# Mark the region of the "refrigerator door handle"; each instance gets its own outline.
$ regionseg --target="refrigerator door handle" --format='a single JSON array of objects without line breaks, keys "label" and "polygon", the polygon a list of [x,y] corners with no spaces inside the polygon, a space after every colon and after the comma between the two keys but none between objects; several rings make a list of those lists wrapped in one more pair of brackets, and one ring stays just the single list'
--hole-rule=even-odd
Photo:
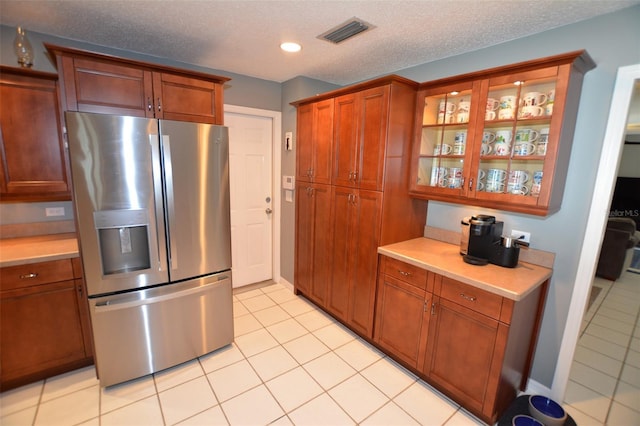
[{"label": "refrigerator door handle", "polygon": [[125,297],[118,301],[118,295],[111,299],[103,300],[95,304],[95,314],[106,312],[133,308],[145,305],[149,305],[161,302],[180,298],[199,293],[204,292],[214,286],[221,286],[230,280],[229,276],[221,276],[215,281],[204,283],[199,283],[177,290],[168,289],[157,295],[151,297],[137,296]]},{"label": "refrigerator door handle", "polygon": [[153,192],[154,196],[154,208],[156,239],[156,244],[158,263],[158,271],[167,271],[166,250],[166,240],[164,236],[164,224],[162,188],[161,169],[160,155],[158,141],[158,135],[150,134],[149,139],[151,149],[152,171],[152,175],[154,188]]},{"label": "refrigerator door handle", "polygon": [[176,235],[175,232],[175,224],[176,220],[174,200],[174,193],[173,176],[171,156],[171,148],[169,135],[161,135],[163,149],[163,153],[165,173],[166,197],[167,203],[167,223],[169,238],[169,247],[171,267],[172,271],[178,269],[178,261],[176,244],[172,244],[171,238]]}]

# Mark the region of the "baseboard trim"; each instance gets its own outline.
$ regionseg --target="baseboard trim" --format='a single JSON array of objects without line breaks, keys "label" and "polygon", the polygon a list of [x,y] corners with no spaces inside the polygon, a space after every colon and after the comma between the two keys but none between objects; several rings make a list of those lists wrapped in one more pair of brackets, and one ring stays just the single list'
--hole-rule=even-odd
[{"label": "baseboard trim", "polygon": [[532,379],[528,379],[527,385],[525,393],[530,394],[543,395],[548,396],[552,394],[551,389]]}]

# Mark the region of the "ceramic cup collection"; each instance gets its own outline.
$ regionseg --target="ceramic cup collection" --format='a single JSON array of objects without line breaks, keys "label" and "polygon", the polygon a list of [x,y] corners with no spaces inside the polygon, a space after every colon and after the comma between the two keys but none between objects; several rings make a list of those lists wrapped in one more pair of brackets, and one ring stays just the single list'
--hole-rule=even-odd
[{"label": "ceramic cup collection", "polygon": [[485,188],[486,177],[487,173],[484,169],[479,169],[476,188],[479,191],[483,191]]},{"label": "ceramic cup collection", "polygon": [[455,155],[464,155],[465,151],[467,135],[467,131],[459,131],[461,132],[456,132],[455,135],[453,149],[452,153]]},{"label": "ceramic cup collection", "polygon": [[529,193],[529,189],[526,184],[531,178],[530,174],[525,170],[513,170],[509,172],[509,176],[507,188],[507,192],[514,194],[522,195],[526,195]]},{"label": "ceramic cup collection", "polygon": [[469,101],[465,101],[463,100],[458,103],[457,107],[456,120],[457,123],[465,123],[469,121],[470,103]]},{"label": "ceramic cup collection", "polygon": [[490,121],[496,119],[497,115],[496,111],[501,103],[497,100],[493,98],[488,98],[487,101],[486,105],[485,118],[486,121]]},{"label": "ceramic cup collection", "polygon": [[446,178],[448,173],[448,169],[444,167],[433,167],[431,173],[430,186],[435,186],[444,187],[446,184]]},{"label": "ceramic cup collection", "polygon": [[444,144],[439,144],[434,147],[434,154],[435,156],[442,155],[448,155],[452,153],[453,149],[451,145],[443,143]]},{"label": "ceramic cup collection", "polygon": [[448,169],[448,172],[446,182],[446,186],[449,188],[459,188],[462,186],[463,176],[463,169],[459,167],[453,167]]},{"label": "ceramic cup collection", "polygon": [[515,114],[516,104],[516,100],[517,102],[516,96],[510,95],[500,97],[498,111],[498,118],[501,120],[513,119]]},{"label": "ceramic cup collection", "polygon": [[538,170],[533,172],[533,179],[531,189],[531,195],[534,196],[538,196],[540,192],[543,173],[541,170]]},{"label": "ceramic cup collection", "polygon": [[537,145],[536,152],[537,155],[542,156],[546,155],[547,151],[547,147],[549,134],[549,128],[544,128],[540,130],[540,132],[539,137],[537,141]]},{"label": "ceramic cup collection", "polygon": [[511,150],[512,130],[500,130],[495,133],[496,137],[495,138],[494,151],[495,155],[503,156],[507,156],[511,154]]},{"label": "ceramic cup collection", "polygon": [[441,101],[439,105],[438,120],[438,124],[446,123],[448,124],[454,122],[454,114],[457,108],[455,104],[445,101]]},{"label": "ceramic cup collection", "polygon": [[505,187],[505,182],[507,175],[506,170],[497,168],[492,168],[487,170],[485,188],[485,192],[503,192]]}]

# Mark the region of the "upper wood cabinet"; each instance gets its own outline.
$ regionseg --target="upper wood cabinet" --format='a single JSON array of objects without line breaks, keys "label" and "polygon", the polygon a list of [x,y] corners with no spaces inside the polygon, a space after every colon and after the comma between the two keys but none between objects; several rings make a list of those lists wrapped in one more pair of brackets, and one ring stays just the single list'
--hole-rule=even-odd
[{"label": "upper wood cabinet", "polygon": [[297,111],[297,118],[298,140],[296,151],[296,180],[304,182],[312,182],[326,184],[331,184],[333,141],[334,103],[334,98],[321,101],[300,106]]},{"label": "upper wood cabinet", "polygon": [[412,150],[410,192],[414,197],[481,206],[543,216],[557,212],[561,206],[583,77],[595,64],[584,50],[422,84],[417,99],[414,143]]},{"label": "upper wood cabinet", "polygon": [[381,190],[386,146],[390,87],[382,86],[339,97],[335,100],[334,160],[333,177],[332,183],[336,185],[354,187],[373,190]]},{"label": "upper wood cabinet", "polygon": [[215,124],[223,124],[223,85],[229,78],[161,66],[83,51],[45,44],[47,48],[55,57],[63,88],[63,105],[65,110],[145,117]]},{"label": "upper wood cabinet", "polygon": [[59,104],[57,75],[53,74],[2,66],[0,72],[0,196],[3,201],[36,201],[71,200],[69,177],[63,144],[61,118],[59,111]]}]

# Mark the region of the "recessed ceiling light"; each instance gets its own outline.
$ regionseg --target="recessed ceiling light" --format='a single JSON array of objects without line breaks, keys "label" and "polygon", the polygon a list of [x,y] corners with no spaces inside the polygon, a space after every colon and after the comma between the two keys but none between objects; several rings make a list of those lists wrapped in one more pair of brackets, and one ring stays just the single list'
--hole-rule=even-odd
[{"label": "recessed ceiling light", "polygon": [[297,52],[301,50],[301,45],[297,43],[291,42],[285,42],[280,45],[281,49],[287,52]]}]

